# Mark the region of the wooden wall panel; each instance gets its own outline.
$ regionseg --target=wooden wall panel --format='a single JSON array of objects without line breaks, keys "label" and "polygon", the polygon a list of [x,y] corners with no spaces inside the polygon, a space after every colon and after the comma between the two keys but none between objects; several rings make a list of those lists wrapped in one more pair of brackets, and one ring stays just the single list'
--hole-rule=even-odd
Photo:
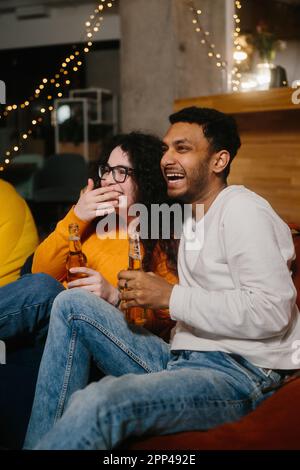
[{"label": "wooden wall panel", "polygon": [[239,125],[242,143],[241,149],[232,164],[229,184],[242,184],[266,198],[284,220],[300,224],[300,111],[296,111],[284,111],[273,113],[254,113],[248,116],[235,115]]}]

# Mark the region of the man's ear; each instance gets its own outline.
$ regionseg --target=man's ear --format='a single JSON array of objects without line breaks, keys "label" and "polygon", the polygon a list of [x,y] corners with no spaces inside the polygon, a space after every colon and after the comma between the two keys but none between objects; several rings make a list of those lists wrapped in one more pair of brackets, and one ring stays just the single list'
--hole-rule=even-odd
[{"label": "man's ear", "polygon": [[213,162],[213,171],[218,174],[224,171],[224,170],[229,163],[230,161],[230,155],[228,151],[226,150],[221,150],[214,155]]}]

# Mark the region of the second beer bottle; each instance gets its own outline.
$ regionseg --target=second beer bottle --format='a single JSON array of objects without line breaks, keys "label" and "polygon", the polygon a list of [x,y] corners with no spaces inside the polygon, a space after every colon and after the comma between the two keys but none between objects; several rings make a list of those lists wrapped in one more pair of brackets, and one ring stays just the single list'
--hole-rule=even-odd
[{"label": "second beer bottle", "polygon": [[[138,233],[134,233],[129,236],[129,251],[128,270],[142,270],[142,262],[140,240]],[[145,324],[147,320],[146,313],[146,309],[139,307],[132,307],[125,309],[125,313],[126,319],[128,323],[135,324],[141,326]]]}]

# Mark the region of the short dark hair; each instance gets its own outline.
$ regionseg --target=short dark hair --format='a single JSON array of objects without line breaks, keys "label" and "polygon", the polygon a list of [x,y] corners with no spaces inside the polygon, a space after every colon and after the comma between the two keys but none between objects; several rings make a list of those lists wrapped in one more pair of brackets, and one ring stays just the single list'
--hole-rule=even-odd
[{"label": "short dark hair", "polygon": [[217,152],[223,150],[227,150],[230,155],[230,161],[222,173],[225,180],[226,180],[230,172],[230,166],[232,161],[241,145],[241,143],[237,126],[235,119],[231,116],[211,108],[189,107],[181,110],[169,116],[170,123],[173,124],[180,122],[195,123],[202,127],[205,136],[209,143],[211,152]]}]

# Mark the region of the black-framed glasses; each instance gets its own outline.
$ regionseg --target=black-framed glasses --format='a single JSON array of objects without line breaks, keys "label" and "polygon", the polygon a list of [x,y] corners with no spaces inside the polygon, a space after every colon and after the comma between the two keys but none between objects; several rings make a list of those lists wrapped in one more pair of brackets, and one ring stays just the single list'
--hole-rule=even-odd
[{"label": "black-framed glasses", "polygon": [[134,175],[135,171],[133,168],[130,168],[125,166],[119,165],[112,167],[110,165],[106,164],[107,165],[100,165],[99,168],[98,173],[101,180],[104,180],[109,174],[111,171],[114,181],[117,183],[124,183],[128,176]]}]

